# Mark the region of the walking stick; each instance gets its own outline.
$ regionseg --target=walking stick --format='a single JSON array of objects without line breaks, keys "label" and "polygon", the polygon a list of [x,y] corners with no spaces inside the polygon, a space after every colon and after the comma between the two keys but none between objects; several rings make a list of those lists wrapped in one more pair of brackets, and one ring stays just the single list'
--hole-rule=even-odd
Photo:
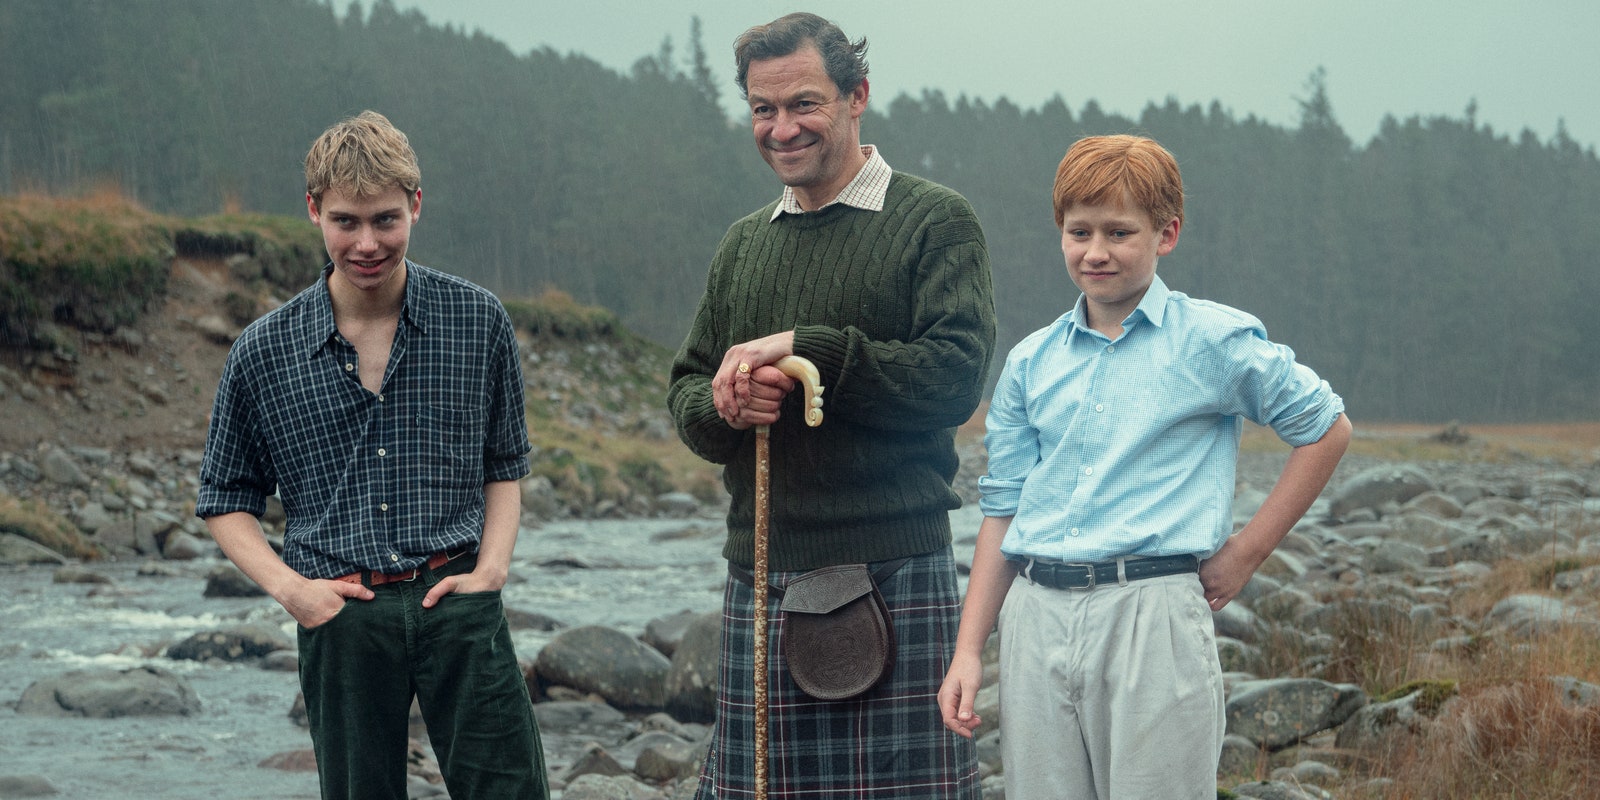
[{"label": "walking stick", "polygon": [[[755,800],[766,800],[768,793],[768,634],[767,614],[769,581],[768,552],[768,534],[770,459],[768,425],[756,427],[756,451],[753,590],[755,631],[754,651],[755,755]],[[773,365],[781,371],[799,382],[804,389],[805,405],[805,423],[812,428],[822,423],[823,387],[815,365],[801,356],[786,356]]]}]

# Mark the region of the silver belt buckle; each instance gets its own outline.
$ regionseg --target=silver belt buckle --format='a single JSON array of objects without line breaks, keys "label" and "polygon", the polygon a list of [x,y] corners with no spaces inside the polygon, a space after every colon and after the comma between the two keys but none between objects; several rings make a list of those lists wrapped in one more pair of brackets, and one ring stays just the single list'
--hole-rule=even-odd
[{"label": "silver belt buckle", "polygon": [[1085,585],[1082,586],[1070,585],[1064,588],[1074,591],[1085,591],[1092,590],[1096,585],[1095,566],[1090,563],[1065,563],[1061,566],[1081,568],[1085,571],[1087,578]]}]

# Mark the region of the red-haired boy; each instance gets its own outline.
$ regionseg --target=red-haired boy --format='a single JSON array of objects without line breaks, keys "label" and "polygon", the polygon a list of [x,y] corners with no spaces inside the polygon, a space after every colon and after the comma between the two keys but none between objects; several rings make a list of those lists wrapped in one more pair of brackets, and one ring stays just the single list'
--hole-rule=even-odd
[{"label": "red-haired boy", "polygon": [[[1287,348],[1269,341],[1261,322],[1247,313],[1170,290],[1155,274],[1158,259],[1174,250],[1183,224],[1183,188],[1176,161],[1160,144],[1139,136],[1102,136],[1075,142],[1059,165],[1053,195],[1067,270],[1082,294],[1069,313],[1020,342],[1010,353],[987,415],[988,474],[980,481],[982,522],[954,656],[938,697],[946,726],[967,737],[981,722],[971,709],[982,679],[981,650],[997,620],[1002,629],[1000,669],[1001,741],[1009,798],[1212,798],[1224,724],[1223,690],[1211,614],[1231,601],[1324,488],[1352,435],[1340,398]],[[1233,534],[1231,506],[1242,419],[1269,426],[1294,449],[1277,484],[1250,522]]]}]

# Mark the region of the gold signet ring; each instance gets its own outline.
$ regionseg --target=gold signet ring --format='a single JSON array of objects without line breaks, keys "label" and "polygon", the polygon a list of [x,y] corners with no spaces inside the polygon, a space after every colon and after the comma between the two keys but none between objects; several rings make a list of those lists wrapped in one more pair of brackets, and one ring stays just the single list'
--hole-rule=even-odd
[{"label": "gold signet ring", "polygon": [[751,366],[747,363],[740,363],[738,366],[738,372],[745,374],[748,374],[751,370]]}]

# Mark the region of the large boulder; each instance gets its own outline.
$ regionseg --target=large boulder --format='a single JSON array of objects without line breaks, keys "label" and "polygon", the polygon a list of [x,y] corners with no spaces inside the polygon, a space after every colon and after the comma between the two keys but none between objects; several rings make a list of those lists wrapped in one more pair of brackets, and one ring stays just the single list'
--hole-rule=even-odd
[{"label": "large boulder", "polygon": [[1244,737],[1268,749],[1276,749],[1296,743],[1313,734],[1337,727],[1368,701],[1359,687],[1348,684],[1333,684],[1316,679],[1280,678],[1239,683],[1226,703],[1227,732]]},{"label": "large boulder", "polygon": [[73,671],[37,682],[24,691],[16,706],[17,714],[64,717],[114,718],[129,716],[146,716],[191,715],[199,712],[201,704],[197,694],[181,677],[160,668],[140,667],[120,671],[104,670]]},{"label": "large boulder", "polygon": [[1390,466],[1386,465],[1363,471],[1344,483],[1332,501],[1331,514],[1336,517],[1343,517],[1358,509],[1380,509],[1390,504],[1401,505],[1423,493],[1437,489],[1432,478],[1415,466],[1409,465]]},{"label": "large boulder", "polygon": [[671,670],[671,662],[659,652],[633,637],[616,630],[602,626],[584,626],[562,632],[542,649],[536,660],[536,670],[543,680],[598,695],[617,708],[660,710],[666,705],[666,678]]},{"label": "large boulder", "polygon": [[67,558],[55,551],[21,536],[12,533],[0,532],[0,565],[57,564],[67,564]]},{"label": "large boulder", "polygon": [[698,616],[687,626],[672,656],[670,667],[665,683],[666,708],[676,719],[694,722],[710,722],[715,718],[721,641],[721,612],[710,612]]}]

